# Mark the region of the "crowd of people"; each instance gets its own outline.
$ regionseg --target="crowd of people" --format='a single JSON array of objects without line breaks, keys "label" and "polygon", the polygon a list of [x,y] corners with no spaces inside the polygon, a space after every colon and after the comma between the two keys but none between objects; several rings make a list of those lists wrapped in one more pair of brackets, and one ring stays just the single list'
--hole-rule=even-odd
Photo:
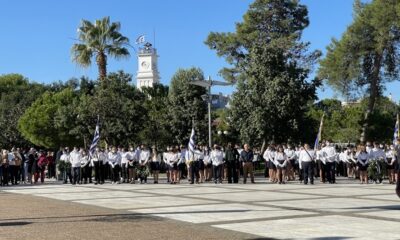
[{"label": "crowd of people", "polygon": [[149,149],[145,144],[138,147],[114,147],[103,149],[98,147],[91,155],[83,148],[74,147],[71,152],[67,146],[62,148],[55,154],[51,151],[37,151],[33,148],[26,150],[15,148],[9,150],[2,150],[0,169],[0,178],[1,186],[24,184],[31,184],[44,183],[45,177],[61,179],[66,184],[103,184],[107,181],[113,184],[130,183],[149,183],[148,178],[152,175],[152,182],[158,185],[160,172],[166,173],[168,183],[177,184],[187,178],[191,185],[212,181],[216,184],[226,183],[246,183],[249,177],[251,183],[255,183],[254,175],[255,169],[264,168],[264,175],[271,183],[284,184],[289,181],[300,181],[305,184],[314,184],[314,179],[318,178],[321,182],[335,184],[337,175],[360,180],[361,184],[376,183],[382,183],[383,179],[388,179],[389,184],[394,184],[398,178],[400,154],[400,142],[394,146],[368,142],[364,145],[341,147],[326,141],[314,150],[308,144],[296,146],[288,144],[276,145],[270,144],[265,151],[261,152],[257,149],[252,150],[248,144],[244,144],[243,148],[238,144],[227,144],[224,148],[215,144],[212,150],[205,146],[197,146],[191,151],[184,146],[169,146],[162,152],[153,147]]}]

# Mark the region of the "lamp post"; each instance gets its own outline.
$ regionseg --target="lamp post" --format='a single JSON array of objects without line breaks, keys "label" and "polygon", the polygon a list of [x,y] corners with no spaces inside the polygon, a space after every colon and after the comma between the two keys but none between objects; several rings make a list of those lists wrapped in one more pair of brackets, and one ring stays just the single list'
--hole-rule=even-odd
[{"label": "lamp post", "polygon": [[211,105],[212,101],[211,88],[213,86],[218,86],[216,85],[223,86],[228,86],[233,85],[233,84],[225,82],[213,80],[212,81],[211,76],[209,76],[207,80],[195,80],[190,82],[190,84],[199,86],[203,87],[207,89],[207,95],[202,95],[202,99],[207,101],[208,105],[208,121],[209,141],[209,148],[212,149],[212,140],[211,121]]}]

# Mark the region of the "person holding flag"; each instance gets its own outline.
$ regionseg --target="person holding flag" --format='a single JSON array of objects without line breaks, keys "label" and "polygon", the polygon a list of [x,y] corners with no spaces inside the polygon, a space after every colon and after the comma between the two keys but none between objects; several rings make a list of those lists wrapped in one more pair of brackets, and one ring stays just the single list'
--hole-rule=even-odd
[{"label": "person holding flag", "polygon": [[196,148],[195,143],[195,131],[193,127],[192,129],[188,146],[188,150],[187,150],[185,155],[186,163],[188,166],[189,173],[190,177],[190,184],[194,184],[194,181],[196,177],[196,183],[199,183],[199,177],[200,179],[199,172],[199,158],[201,154],[199,150]]}]

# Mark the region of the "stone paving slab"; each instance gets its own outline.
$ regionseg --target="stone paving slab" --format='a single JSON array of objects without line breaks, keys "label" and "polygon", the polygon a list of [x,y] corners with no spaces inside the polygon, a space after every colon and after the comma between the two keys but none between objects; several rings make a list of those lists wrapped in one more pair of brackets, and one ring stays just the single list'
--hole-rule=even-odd
[{"label": "stone paving slab", "polygon": [[270,218],[288,216],[311,215],[314,213],[308,213],[304,211],[289,210],[285,210],[278,208],[264,207],[241,204],[208,204],[210,205],[192,206],[173,207],[165,208],[157,208],[133,210],[133,212],[148,214],[187,222],[196,223],[210,223],[223,221],[254,220],[262,218]]},{"label": "stone paving slab", "polygon": [[260,221],[218,225],[212,225],[215,227],[230,230],[254,234],[264,237],[282,239],[375,239],[399,239],[400,235],[400,230],[398,222],[383,221],[377,220],[372,221],[369,219],[341,216],[329,215],[331,216],[324,216],[290,219],[286,219],[271,221]]}]

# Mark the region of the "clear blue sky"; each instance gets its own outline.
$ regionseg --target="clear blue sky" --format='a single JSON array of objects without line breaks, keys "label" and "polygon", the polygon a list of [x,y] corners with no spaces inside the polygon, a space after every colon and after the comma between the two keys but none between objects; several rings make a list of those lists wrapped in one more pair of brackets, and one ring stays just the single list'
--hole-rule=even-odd
[{"label": "clear blue sky", "polygon": [[[0,28],[2,32],[0,40],[0,74],[19,73],[33,81],[48,83],[59,80],[65,81],[73,77],[88,76],[94,80],[97,76],[97,68],[95,64],[90,69],[82,69],[71,61],[70,49],[77,34],[76,30],[79,25],[81,19],[94,20],[110,15],[112,21],[119,21],[122,25],[121,32],[130,38],[132,43],[138,35],[147,34],[147,40],[153,41],[153,28],[156,33],[156,47],[160,56],[159,61],[159,67],[162,83],[169,84],[172,75],[180,68],[187,68],[193,66],[200,67],[206,75],[218,79],[218,72],[225,64],[224,60],[217,57],[214,51],[209,50],[204,41],[210,31],[225,32],[234,30],[236,22],[241,21],[243,16],[252,0],[136,0],[132,1],[116,0],[71,0],[65,1],[43,0],[30,1],[26,0],[1,0]],[[304,39],[311,42],[312,49],[319,49],[324,51],[333,36],[338,39],[352,20],[352,0],[336,0],[332,1],[312,0],[303,0],[300,2],[308,6],[311,25],[304,31]],[[137,60],[133,49],[128,60],[115,61],[111,60],[108,67],[109,71],[123,70],[135,76],[137,69]],[[319,97],[323,98],[336,96],[328,87],[319,91]],[[400,84],[390,84],[387,92],[392,92],[397,101],[400,97],[394,89],[399,88]],[[215,89],[229,94],[233,88]]]}]

